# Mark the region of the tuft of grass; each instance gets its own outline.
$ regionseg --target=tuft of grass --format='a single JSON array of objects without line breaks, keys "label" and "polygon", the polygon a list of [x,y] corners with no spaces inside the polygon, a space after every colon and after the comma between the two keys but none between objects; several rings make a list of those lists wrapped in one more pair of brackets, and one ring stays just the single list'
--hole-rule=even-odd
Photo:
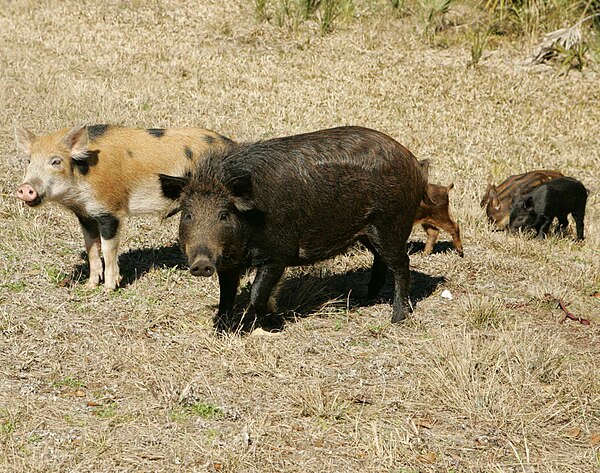
[{"label": "tuft of grass", "polygon": [[470,50],[471,58],[466,67],[472,67],[477,66],[482,57],[484,52],[488,45],[490,35],[492,31],[490,27],[485,28],[476,30],[470,33]]},{"label": "tuft of grass", "polygon": [[314,417],[325,420],[340,420],[346,417],[351,407],[351,403],[349,401],[342,399],[339,392],[333,393],[325,390],[319,385],[305,386],[295,397],[295,402],[300,409],[302,416],[310,417]]},{"label": "tuft of grass", "polygon": [[266,8],[267,6],[267,0],[254,0],[255,12],[256,17],[260,21],[266,21],[268,20],[268,16]]},{"label": "tuft of grass", "polygon": [[85,387],[85,383],[71,376],[64,377],[65,378],[52,382],[52,386],[55,388],[69,387],[75,389]]},{"label": "tuft of grass", "polygon": [[17,423],[16,416],[7,408],[0,408],[0,434],[11,434],[15,432]]},{"label": "tuft of grass", "polygon": [[500,301],[485,296],[478,298],[469,296],[464,307],[464,316],[466,320],[471,327],[479,329],[494,328],[498,328],[502,325],[506,318],[505,312],[506,310],[502,305]]},{"label": "tuft of grass", "polygon": [[185,422],[189,417],[194,416],[206,419],[218,419],[224,416],[223,410],[214,404],[203,402],[198,402],[188,405],[181,405],[171,411],[170,415],[170,419],[175,422]]},{"label": "tuft of grass", "polygon": [[100,406],[95,407],[92,412],[96,417],[103,419],[109,419],[115,417],[117,413],[118,404],[114,401],[110,401]]},{"label": "tuft of grass", "polygon": [[448,12],[454,0],[419,0],[422,21],[424,25],[423,29],[426,36],[430,38],[443,26],[444,15]]}]

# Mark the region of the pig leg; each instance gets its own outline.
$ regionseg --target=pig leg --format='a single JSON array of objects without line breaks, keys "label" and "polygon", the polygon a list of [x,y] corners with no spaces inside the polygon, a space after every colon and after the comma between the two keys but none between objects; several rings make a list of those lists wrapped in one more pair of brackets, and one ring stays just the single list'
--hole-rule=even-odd
[{"label": "pig leg", "polygon": [[459,256],[464,257],[464,252],[460,235],[460,230],[459,225],[452,221],[446,222],[438,222],[438,227],[447,232],[452,236],[453,244]]},{"label": "pig leg", "polygon": [[572,212],[572,215],[576,225],[576,230],[577,240],[584,240],[584,223],[585,209],[585,205],[581,208]]},{"label": "pig leg", "polygon": [[558,217],[559,231],[562,237],[564,234],[565,233],[568,226],[568,220],[567,215],[561,215],[559,216]]},{"label": "pig leg", "polygon": [[78,219],[83,233],[86,251],[88,257],[90,272],[89,279],[86,285],[90,288],[98,287],[103,275],[103,266],[100,254],[101,247],[99,230],[97,221],[95,219],[77,214]]},{"label": "pig leg", "polygon": [[219,305],[216,320],[217,328],[222,329],[226,328],[230,324],[233,312],[234,304],[237,291],[239,285],[240,273],[237,269],[225,272],[218,272],[220,291]]},{"label": "pig leg", "polygon": [[[402,222],[397,222],[395,226],[393,221],[383,225],[382,228],[375,228],[372,234],[368,234],[369,238],[376,248],[392,273],[394,277],[394,298],[392,319],[392,323],[397,323],[403,320],[411,310],[409,300],[410,275],[409,266],[409,258],[407,253],[406,242],[410,233],[412,225],[407,229],[403,228]],[[397,228],[399,231],[392,231]]]},{"label": "pig leg", "polygon": [[252,285],[250,302],[255,311],[257,316],[261,317],[272,311],[274,308],[269,302],[274,289],[284,272],[285,266],[273,264],[258,266],[256,275]]},{"label": "pig leg", "polygon": [[536,229],[537,231],[537,237],[540,238],[545,238],[550,228],[551,224],[553,220],[552,218],[544,217],[540,223],[538,225]]},{"label": "pig leg", "polygon": [[121,280],[119,269],[118,260],[119,234],[120,220],[111,215],[101,215],[96,218],[100,232],[102,252],[104,256],[105,267],[104,276],[104,280],[105,290],[113,290],[117,288]]},{"label": "pig leg", "polygon": [[371,273],[371,277],[368,286],[368,291],[367,296],[368,300],[375,299],[383,287],[384,286],[387,273],[387,265],[371,242],[365,238],[361,238],[360,241],[368,250],[372,252],[374,258]]},{"label": "pig leg", "polygon": [[432,252],[439,235],[439,229],[432,225],[425,223],[421,225],[427,234],[427,239],[423,253],[425,255],[430,255]]}]

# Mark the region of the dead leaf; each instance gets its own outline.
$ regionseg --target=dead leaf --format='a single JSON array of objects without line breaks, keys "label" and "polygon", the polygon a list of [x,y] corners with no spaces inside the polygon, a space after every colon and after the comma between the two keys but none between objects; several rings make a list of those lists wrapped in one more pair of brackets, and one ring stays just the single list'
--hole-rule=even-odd
[{"label": "dead leaf", "polygon": [[591,438],[590,441],[591,445],[594,446],[599,445],[600,443],[600,433],[594,433]]},{"label": "dead leaf", "polygon": [[600,298],[600,291],[596,291],[594,292],[590,295],[591,297]]},{"label": "dead leaf", "polygon": [[434,423],[434,422],[428,419],[424,418],[423,419],[419,419],[415,421],[415,425],[426,429],[430,429],[433,427]]},{"label": "dead leaf", "polygon": [[576,438],[580,436],[581,432],[581,428],[577,426],[570,429],[566,432],[569,437]]},{"label": "dead leaf", "polygon": [[76,391],[72,394],[76,397],[85,397],[86,395],[85,391],[84,391],[80,389]]},{"label": "dead leaf", "polygon": [[421,462],[429,464],[433,464],[436,460],[437,458],[434,452],[430,452],[417,456],[417,460],[421,461]]},{"label": "dead leaf", "polygon": [[213,464],[213,468],[217,471],[221,471],[222,469],[222,463],[218,462],[214,462]]},{"label": "dead leaf", "polygon": [[101,405],[101,404],[95,401],[88,401],[87,404],[88,407],[97,407]]}]

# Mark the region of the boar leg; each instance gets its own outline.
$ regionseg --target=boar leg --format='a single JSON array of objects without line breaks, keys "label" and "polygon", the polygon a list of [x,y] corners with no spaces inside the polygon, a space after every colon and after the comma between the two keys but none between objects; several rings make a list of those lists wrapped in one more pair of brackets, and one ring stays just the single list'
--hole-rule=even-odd
[{"label": "boar leg", "polygon": [[105,267],[104,274],[104,282],[105,290],[113,290],[117,288],[121,280],[119,269],[118,260],[119,235],[120,225],[119,219],[111,215],[105,214],[96,217],[100,233],[102,251],[104,258]]},{"label": "boar leg", "polygon": [[430,255],[432,252],[439,235],[439,229],[432,225],[423,222],[422,226],[424,230],[427,234],[427,239],[423,253],[425,255]]},{"label": "boar leg", "polygon": [[[390,222],[380,229],[375,227],[375,231],[368,235],[370,240],[375,246],[388,267],[391,271],[394,277],[394,298],[392,318],[392,323],[397,323],[403,320],[411,310],[409,300],[410,275],[409,266],[409,258],[407,253],[406,242],[412,228],[412,224],[407,230],[401,227],[399,223]],[[398,227],[398,231],[392,230]]]},{"label": "boar leg", "polygon": [[384,286],[387,273],[387,265],[371,242],[366,238],[361,238],[360,241],[368,250],[372,252],[374,258],[371,272],[371,276],[368,286],[367,300],[375,299],[383,287]]},{"label": "boar leg", "polygon": [[273,290],[284,273],[285,266],[275,264],[258,266],[256,275],[252,285],[250,302],[258,317],[262,317],[271,311],[274,307],[270,307],[269,301]]},{"label": "boar leg", "polygon": [[103,266],[100,253],[101,251],[100,235],[97,221],[92,218],[76,214],[80,224],[84,237],[85,246],[90,269],[90,274],[87,286],[91,288],[98,286],[103,276]]},{"label": "boar leg", "polygon": [[239,285],[240,273],[237,269],[225,272],[218,272],[220,291],[219,305],[217,315],[217,327],[223,329],[231,322],[236,294]]},{"label": "boar leg", "polygon": [[572,215],[576,225],[576,230],[577,240],[584,240],[584,224],[585,208],[585,204],[583,207],[573,212],[572,211]]}]

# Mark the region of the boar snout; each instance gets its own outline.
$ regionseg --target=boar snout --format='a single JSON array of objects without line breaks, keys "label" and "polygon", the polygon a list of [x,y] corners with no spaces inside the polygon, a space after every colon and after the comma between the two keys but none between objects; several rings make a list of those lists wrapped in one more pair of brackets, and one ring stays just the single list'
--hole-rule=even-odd
[{"label": "boar snout", "polygon": [[40,203],[41,199],[36,191],[31,185],[27,183],[23,183],[17,188],[16,192],[16,196],[25,203],[30,206],[34,206]]},{"label": "boar snout", "polygon": [[199,258],[194,261],[194,263],[190,265],[190,271],[192,275],[197,276],[209,277],[213,275],[216,269],[214,265],[206,258]]}]

